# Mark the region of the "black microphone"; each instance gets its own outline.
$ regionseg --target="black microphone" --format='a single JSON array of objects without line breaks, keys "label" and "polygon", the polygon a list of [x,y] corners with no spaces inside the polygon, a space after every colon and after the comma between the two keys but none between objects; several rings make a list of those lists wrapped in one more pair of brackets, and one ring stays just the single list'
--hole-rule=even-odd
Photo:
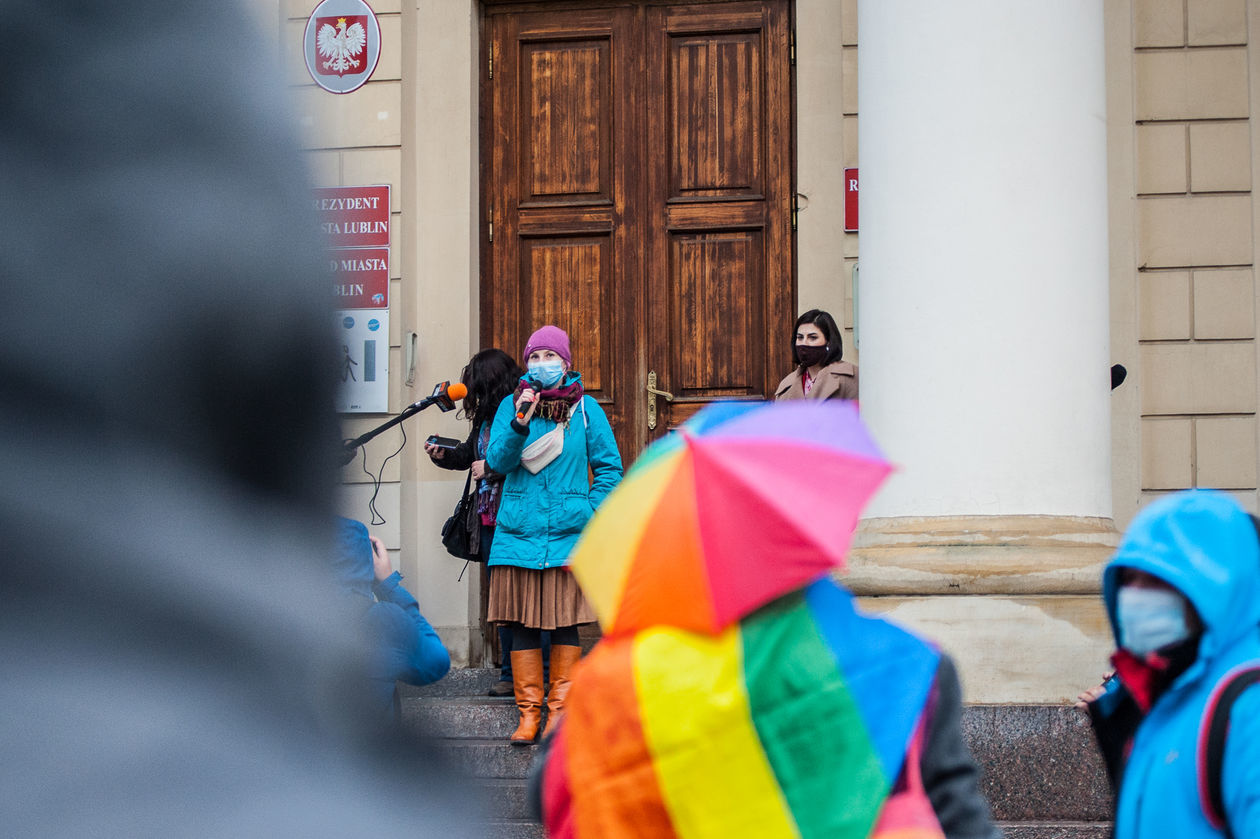
[{"label": "black microphone", "polygon": [[[526,386],[536,392],[540,392],[543,388],[542,384],[527,374],[523,379]],[[528,409],[523,406],[518,406],[516,416],[516,420],[520,423],[524,423],[525,418],[525,414]]]},{"label": "black microphone", "polygon": [[432,405],[437,405],[442,412],[448,412],[454,409],[456,401],[464,399],[467,395],[467,387],[461,383],[450,384],[447,380],[436,385],[431,395],[411,406],[414,410],[422,410]]},{"label": "black microphone", "polygon": [[436,385],[430,396],[409,406],[399,415],[355,439],[343,441],[343,449],[341,457],[341,466],[349,463],[354,457],[356,450],[377,435],[432,405],[437,405],[442,412],[448,412],[454,409],[456,401],[464,399],[467,395],[467,387],[461,383],[452,384],[447,380]]}]

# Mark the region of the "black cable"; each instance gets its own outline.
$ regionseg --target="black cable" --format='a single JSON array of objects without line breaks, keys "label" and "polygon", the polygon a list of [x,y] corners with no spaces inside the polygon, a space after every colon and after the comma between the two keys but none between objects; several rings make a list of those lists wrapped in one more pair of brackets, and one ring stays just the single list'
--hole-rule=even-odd
[{"label": "black cable", "polygon": [[407,442],[405,429],[400,426],[400,430],[402,434],[402,441],[398,449],[383,460],[379,471],[375,476],[368,470],[366,459],[366,446],[362,447],[364,454],[362,468],[365,474],[371,479],[374,489],[368,505],[371,516],[371,526],[379,526],[385,524],[386,520],[379,512],[376,507],[376,501],[379,493],[385,467],[389,460],[401,453]]}]

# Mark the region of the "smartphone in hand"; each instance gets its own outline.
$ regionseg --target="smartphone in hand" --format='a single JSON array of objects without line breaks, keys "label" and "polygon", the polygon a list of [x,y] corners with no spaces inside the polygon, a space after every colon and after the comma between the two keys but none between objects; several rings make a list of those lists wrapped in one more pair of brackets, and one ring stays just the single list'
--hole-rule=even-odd
[{"label": "smartphone in hand", "polygon": [[455,438],[443,437],[436,435],[432,435],[426,440],[426,444],[438,446],[439,448],[451,450],[457,447],[462,442]]}]

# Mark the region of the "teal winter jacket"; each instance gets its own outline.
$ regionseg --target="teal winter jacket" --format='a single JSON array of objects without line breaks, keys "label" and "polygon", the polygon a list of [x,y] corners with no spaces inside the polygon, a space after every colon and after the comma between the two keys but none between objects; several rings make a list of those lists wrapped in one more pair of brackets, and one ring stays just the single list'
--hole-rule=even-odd
[{"label": "teal winter jacket", "polygon": [[[584,395],[568,423],[563,449],[556,459],[534,475],[521,465],[521,452],[526,446],[557,426],[555,422],[537,417],[531,419],[526,434],[512,426],[516,411],[511,395],[503,400],[495,414],[486,456],[487,467],[505,476],[489,566],[510,565],[539,570],[565,566],[579,535],[596,508],[621,479],[624,468],[607,417],[594,398]],[[564,383],[569,386],[581,377],[571,372]],[[593,478],[588,480],[588,466]]]},{"label": "teal winter jacket", "polygon": [[[1139,724],[1121,777],[1114,834],[1119,839],[1162,836],[1194,839],[1224,835],[1208,822],[1200,799],[1198,737],[1207,702],[1214,688],[1235,666],[1260,662],[1260,545],[1254,525],[1244,510],[1227,494],[1210,490],[1196,490],[1175,494],[1151,504],[1137,516],[1104,574],[1104,598],[1114,631],[1121,568],[1130,566],[1160,578],[1185,594],[1205,624],[1196,660],[1159,696]],[[1260,837],[1260,687],[1246,689],[1233,707],[1221,774],[1224,806],[1234,837]],[[1098,700],[1103,725],[1112,709],[1120,708],[1126,694],[1118,679],[1111,681],[1109,692]]]}]

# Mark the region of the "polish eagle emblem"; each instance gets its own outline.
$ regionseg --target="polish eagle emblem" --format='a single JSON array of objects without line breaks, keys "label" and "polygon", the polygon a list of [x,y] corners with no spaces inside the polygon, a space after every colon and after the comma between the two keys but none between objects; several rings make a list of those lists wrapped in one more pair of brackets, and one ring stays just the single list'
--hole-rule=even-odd
[{"label": "polish eagle emblem", "polygon": [[342,75],[359,67],[362,62],[359,57],[363,54],[367,39],[367,35],[364,26],[357,21],[348,26],[345,17],[339,17],[336,26],[327,23],[323,24],[317,34],[317,49],[323,59],[322,64],[323,68]]}]

